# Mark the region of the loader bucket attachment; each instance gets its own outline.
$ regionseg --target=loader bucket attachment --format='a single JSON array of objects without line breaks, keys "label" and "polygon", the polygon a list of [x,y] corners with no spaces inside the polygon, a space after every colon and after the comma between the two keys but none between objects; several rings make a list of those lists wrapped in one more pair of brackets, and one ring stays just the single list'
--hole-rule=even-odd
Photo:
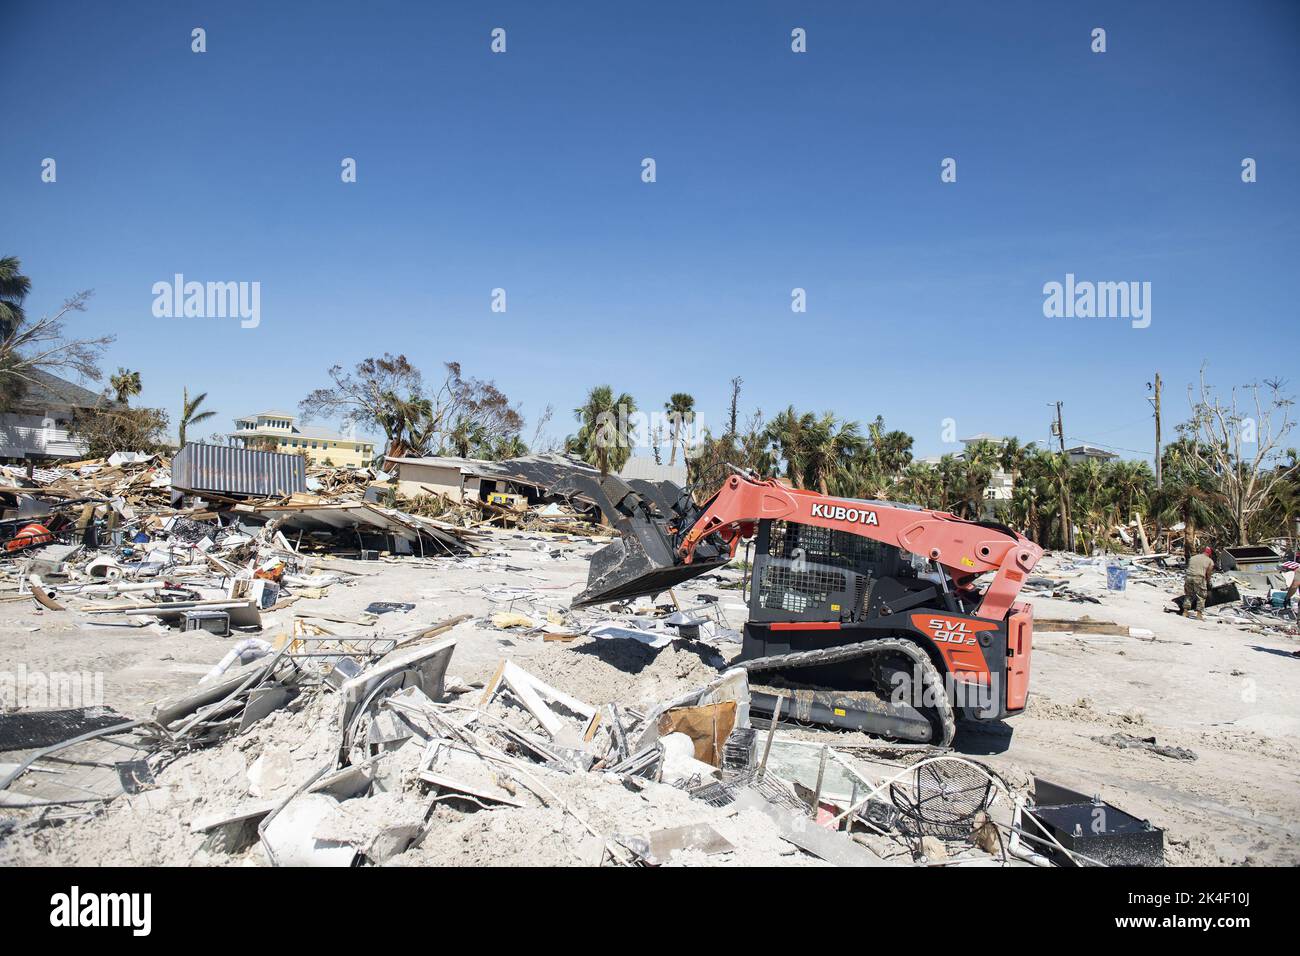
[{"label": "loader bucket attachment", "polygon": [[661,593],[676,585],[727,563],[729,555],[720,560],[700,561],[684,564],[677,559],[667,536],[657,523],[637,515],[617,522],[621,537],[595,553],[590,560],[588,587],[572,602],[574,607],[613,602]]}]

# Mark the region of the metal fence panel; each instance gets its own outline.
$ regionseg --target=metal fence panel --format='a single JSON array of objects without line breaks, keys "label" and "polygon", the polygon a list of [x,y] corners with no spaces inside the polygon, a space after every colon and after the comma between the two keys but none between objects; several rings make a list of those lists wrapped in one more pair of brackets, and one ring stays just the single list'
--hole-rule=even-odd
[{"label": "metal fence panel", "polygon": [[261,497],[279,497],[306,491],[305,463],[302,456],[246,449],[229,446],[188,443],[172,460],[172,486],[175,490],[193,493],[209,492],[228,495],[241,495]]}]

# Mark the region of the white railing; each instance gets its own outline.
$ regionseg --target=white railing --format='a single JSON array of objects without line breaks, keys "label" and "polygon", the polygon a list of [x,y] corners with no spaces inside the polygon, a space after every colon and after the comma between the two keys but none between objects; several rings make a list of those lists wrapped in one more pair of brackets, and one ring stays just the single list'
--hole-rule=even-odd
[{"label": "white railing", "polygon": [[85,456],[88,446],[84,441],[75,437],[67,429],[34,427],[14,425],[0,425],[0,457],[22,457],[26,455],[76,458]]}]

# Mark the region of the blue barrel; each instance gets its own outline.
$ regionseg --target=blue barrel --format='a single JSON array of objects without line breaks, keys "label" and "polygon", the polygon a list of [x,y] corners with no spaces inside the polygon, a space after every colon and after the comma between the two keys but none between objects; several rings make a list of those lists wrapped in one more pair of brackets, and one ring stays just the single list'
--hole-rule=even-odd
[{"label": "blue barrel", "polygon": [[1113,591],[1126,591],[1128,568],[1117,565],[1111,565],[1107,567],[1107,589]]}]

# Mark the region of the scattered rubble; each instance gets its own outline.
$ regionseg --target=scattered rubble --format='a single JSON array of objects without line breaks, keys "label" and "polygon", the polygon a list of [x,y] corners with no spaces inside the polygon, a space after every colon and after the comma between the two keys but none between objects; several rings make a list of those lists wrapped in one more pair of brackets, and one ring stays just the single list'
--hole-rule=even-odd
[{"label": "scattered rubble", "polygon": [[[0,861],[236,865],[809,865],[1040,866],[1161,861],[1151,825],[1095,798],[1049,796],[1002,762],[751,718],[747,672],[727,666],[738,650],[727,586],[743,573],[724,566],[654,603],[642,599],[599,608],[571,608],[580,580],[558,587],[544,571],[569,564],[582,570],[599,537],[555,502],[528,506],[564,514],[561,534],[463,504],[431,515],[384,496],[382,474],[369,469],[308,469],[306,490],[276,499],[172,500],[167,461],[145,457],[26,474],[6,468],[0,496],[16,512],[0,570],[10,600],[37,622],[72,621],[86,633],[115,628],[223,642],[183,688],[133,716],[99,706],[0,714]],[[1067,601],[1107,604],[1105,616],[1040,617],[1036,628],[1051,642],[1113,642],[1138,649],[1172,641],[1113,612],[1101,558],[1052,562],[1028,586]],[[456,575],[452,593],[473,605],[472,614],[438,594],[375,589],[370,581],[398,566]],[[1108,749],[1144,749],[1186,765],[1197,752],[1120,732],[1091,732],[1085,740]],[[1181,571],[1165,559],[1130,562],[1127,585],[1180,591]],[[1251,594],[1239,609],[1214,608],[1210,619],[1285,635]],[[1113,813],[1115,841],[1090,844],[1071,824],[1084,804]],[[1044,697],[1030,712],[1108,726],[1094,703],[1064,709]],[[457,667],[467,642],[476,648],[469,674]],[[1120,715],[1109,728],[1144,721]],[[33,522],[46,532],[19,536]]]},{"label": "scattered rubble", "polygon": [[[1005,852],[1018,799],[999,776],[976,762],[934,751],[920,763],[868,771],[847,753],[752,726],[746,672],[727,668],[708,646],[681,636],[659,649],[632,637],[587,638],[581,652],[566,647],[564,661],[533,671],[505,657],[487,683],[476,688],[453,676],[458,629],[474,623],[462,615],[410,634],[370,642],[321,634],[238,645],[190,691],[158,702],[148,720],[125,721],[113,713],[71,715],[52,728],[0,718],[0,748],[23,755],[0,786],[16,829],[0,850],[21,857],[34,838],[63,848],[75,839],[78,859],[102,863],[128,847],[136,862],[331,866],[486,862],[561,865],[690,865],[781,863],[882,866],[911,862],[917,840],[925,840],[924,862],[1025,864]],[[64,782],[48,780],[51,759],[65,760],[78,746],[77,760],[95,764],[94,773]],[[618,694],[584,700],[598,685],[582,677],[586,669],[625,672]],[[115,760],[109,773],[101,752],[129,732],[131,760]],[[35,746],[79,730],[55,752]]]},{"label": "scattered rubble", "polygon": [[1141,737],[1123,733],[1115,733],[1108,735],[1091,738],[1105,745],[1122,749],[1135,749],[1144,750],[1158,755],[1181,760],[1196,760],[1195,752],[1187,748],[1159,745],[1155,736]]}]

